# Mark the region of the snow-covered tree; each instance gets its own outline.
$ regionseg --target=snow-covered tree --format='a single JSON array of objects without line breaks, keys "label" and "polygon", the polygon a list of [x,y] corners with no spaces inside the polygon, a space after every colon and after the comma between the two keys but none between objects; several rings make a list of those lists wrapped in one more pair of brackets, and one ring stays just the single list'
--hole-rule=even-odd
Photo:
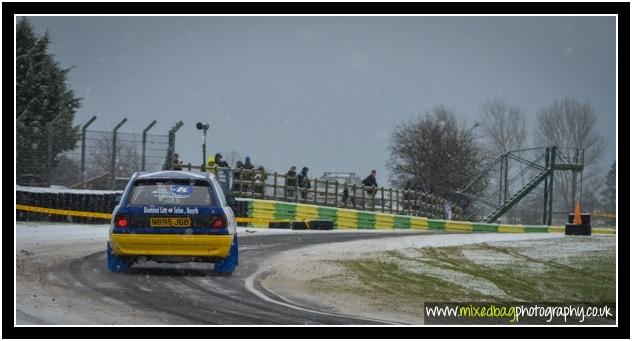
[{"label": "snow-covered tree", "polygon": [[[17,25],[16,34],[16,115],[17,145],[16,166],[18,175],[29,174],[36,174],[49,178],[53,170],[47,168],[48,160],[55,160],[55,156],[61,152],[73,149],[78,139],[78,129],[72,126],[76,109],[80,108],[80,100],[66,84],[67,74],[71,68],[64,69],[54,60],[54,56],[47,51],[51,39],[47,31],[42,37],[35,34],[27,18],[22,18]],[[58,162],[52,162],[53,167]],[[49,140],[49,130],[51,135]]]}]

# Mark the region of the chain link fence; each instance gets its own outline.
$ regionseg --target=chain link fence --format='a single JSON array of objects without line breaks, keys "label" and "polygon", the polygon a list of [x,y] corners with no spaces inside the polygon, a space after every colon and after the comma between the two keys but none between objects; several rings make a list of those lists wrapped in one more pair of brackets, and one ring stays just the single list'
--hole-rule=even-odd
[{"label": "chain link fence", "polygon": [[[145,170],[154,171],[163,169],[167,159],[172,159],[167,155],[174,150],[175,136],[155,134],[88,130],[77,129],[77,136],[61,136],[50,130],[32,129],[22,129],[18,134],[17,176],[16,181],[19,185],[32,186],[62,186],[70,188],[103,189],[121,189],[134,171]],[[59,145],[71,146],[70,150],[59,153],[54,152]]]}]

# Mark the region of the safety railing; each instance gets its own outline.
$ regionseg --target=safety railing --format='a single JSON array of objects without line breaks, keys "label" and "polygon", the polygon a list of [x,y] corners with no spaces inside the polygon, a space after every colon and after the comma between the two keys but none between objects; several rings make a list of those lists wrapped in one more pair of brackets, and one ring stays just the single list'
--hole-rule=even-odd
[{"label": "safety railing", "polygon": [[[235,197],[260,199],[291,202],[371,211],[395,214],[400,214],[433,218],[445,218],[444,199],[435,195],[420,191],[393,188],[377,187],[370,187],[315,178],[310,178],[303,187],[299,186],[298,176],[290,176],[276,172],[268,172],[255,169],[230,169],[232,181],[230,183],[232,193]],[[456,220],[460,219],[464,216],[461,208],[451,203],[451,219]],[[202,167],[189,164],[180,165],[183,170],[198,170]]]}]

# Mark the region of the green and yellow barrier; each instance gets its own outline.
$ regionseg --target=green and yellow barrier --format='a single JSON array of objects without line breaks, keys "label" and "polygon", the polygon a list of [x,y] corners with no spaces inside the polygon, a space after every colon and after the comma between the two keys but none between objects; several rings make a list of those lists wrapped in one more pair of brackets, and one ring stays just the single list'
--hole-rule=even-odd
[{"label": "green and yellow barrier", "polygon": [[[248,217],[237,217],[236,221],[254,227],[268,227],[269,222],[275,221],[314,220],[331,220],[337,229],[406,229],[429,230],[442,230],[454,232],[488,232],[511,233],[564,233],[564,226],[549,226],[494,224],[459,221],[451,221],[421,217],[397,215],[384,213],[353,210],[341,208],[323,207],[312,205],[281,202],[253,199],[241,199],[248,202]],[[17,204],[15,210],[56,215],[111,219],[111,213],[105,213],[58,209],[27,205]],[[615,229],[603,228],[592,228],[592,234],[616,235]]]},{"label": "green and yellow barrier", "polygon": [[[272,221],[315,220],[332,220],[337,229],[406,229],[429,230],[441,230],[455,232],[487,232],[510,233],[564,233],[564,226],[491,224],[463,221],[451,221],[412,216],[407,216],[342,208],[325,207],[307,204],[280,202],[256,199],[239,199],[248,202],[248,219],[241,220],[253,227],[268,227],[268,223]],[[614,229],[592,228],[593,234],[608,234],[612,235],[616,233]]]}]

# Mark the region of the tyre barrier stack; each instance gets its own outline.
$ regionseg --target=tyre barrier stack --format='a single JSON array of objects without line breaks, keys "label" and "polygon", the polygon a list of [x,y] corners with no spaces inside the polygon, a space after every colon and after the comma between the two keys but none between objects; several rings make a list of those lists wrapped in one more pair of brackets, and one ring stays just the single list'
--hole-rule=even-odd
[{"label": "tyre barrier stack", "polygon": [[68,222],[86,224],[102,224],[110,222],[110,216],[115,206],[114,198],[123,191],[102,191],[86,190],[64,189],[56,189],[36,187],[16,186],[16,202],[18,206],[16,210],[16,221],[35,221]]},{"label": "tyre barrier stack", "polygon": [[[289,222],[303,222],[324,221],[331,222],[332,228],[343,229],[402,229],[439,230],[457,232],[486,232],[509,233],[565,233],[565,226],[527,225],[493,224],[464,221],[453,221],[413,216],[408,216],[329,207],[254,199],[237,199],[248,204],[248,218],[254,219],[246,226],[257,227],[287,228],[288,224],[284,225],[278,221]],[[616,234],[614,229],[602,228],[604,229],[592,229],[593,234]],[[297,228],[301,228],[300,224],[296,224]],[[294,229],[294,224],[292,223],[290,227]]]},{"label": "tyre barrier stack", "polygon": [[581,224],[573,224],[575,215],[576,214],[572,213],[568,215],[568,222],[565,226],[565,235],[585,235],[590,236],[593,230],[591,226],[591,215],[588,213],[580,213],[581,220]]}]

